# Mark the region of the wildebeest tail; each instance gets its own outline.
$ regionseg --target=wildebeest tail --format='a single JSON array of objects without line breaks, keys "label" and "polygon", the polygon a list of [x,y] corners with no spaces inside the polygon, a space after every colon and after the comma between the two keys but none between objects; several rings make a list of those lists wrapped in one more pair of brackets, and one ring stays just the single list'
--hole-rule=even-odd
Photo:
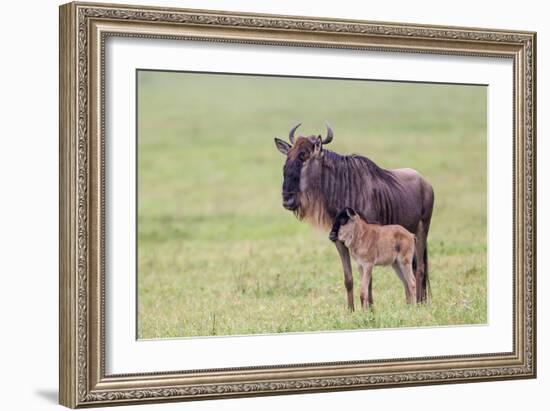
[{"label": "wildebeest tail", "polygon": [[424,274],[422,282],[422,301],[427,301],[431,296],[431,290],[429,278],[428,263],[428,244],[426,243],[424,250],[423,260],[424,264]]}]

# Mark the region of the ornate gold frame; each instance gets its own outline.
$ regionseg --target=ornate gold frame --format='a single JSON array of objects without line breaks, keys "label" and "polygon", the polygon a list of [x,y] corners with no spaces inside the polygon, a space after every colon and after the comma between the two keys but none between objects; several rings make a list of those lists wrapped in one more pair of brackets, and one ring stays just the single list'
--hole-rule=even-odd
[{"label": "ornate gold frame", "polygon": [[[295,17],[84,3],[70,3],[60,7],[60,403],[69,407],[95,406],[157,401],[209,399],[258,395],[281,394],[524,378],[534,378],[536,374],[536,277],[536,212],[535,68],[536,34],[525,32]],[[104,288],[104,143],[103,117],[104,79],[103,72],[105,39],[110,36],[181,39],[275,45],[381,50],[459,55],[494,56],[512,59],[514,66],[514,274],[514,352],[481,355],[297,365],[130,375],[105,375],[103,298]]]}]

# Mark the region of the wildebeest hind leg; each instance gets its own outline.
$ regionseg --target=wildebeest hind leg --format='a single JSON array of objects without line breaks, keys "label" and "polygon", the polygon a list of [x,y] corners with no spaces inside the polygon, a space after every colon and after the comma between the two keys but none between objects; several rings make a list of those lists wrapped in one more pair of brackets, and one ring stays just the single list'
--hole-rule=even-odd
[{"label": "wildebeest hind leg", "polygon": [[353,276],[352,272],[351,261],[349,251],[343,243],[339,241],[335,241],[335,244],[340,256],[342,263],[344,274],[344,282],[347,294],[348,308],[352,311],[354,310],[353,289]]}]

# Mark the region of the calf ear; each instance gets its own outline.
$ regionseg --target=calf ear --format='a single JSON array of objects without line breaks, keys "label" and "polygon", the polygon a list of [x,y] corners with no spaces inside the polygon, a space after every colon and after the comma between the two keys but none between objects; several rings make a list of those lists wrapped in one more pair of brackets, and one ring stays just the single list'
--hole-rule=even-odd
[{"label": "calf ear", "polygon": [[347,207],[349,208],[346,208],[346,212],[348,216],[349,217],[351,218],[356,215],[355,211],[351,208]]},{"label": "calf ear", "polygon": [[277,148],[282,154],[287,155],[291,147],[288,143],[278,138],[274,138],[274,141]]}]

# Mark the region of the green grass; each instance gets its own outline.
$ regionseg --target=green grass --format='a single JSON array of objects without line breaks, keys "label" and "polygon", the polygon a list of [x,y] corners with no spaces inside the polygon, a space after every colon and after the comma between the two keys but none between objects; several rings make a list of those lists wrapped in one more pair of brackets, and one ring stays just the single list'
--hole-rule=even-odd
[{"label": "green grass", "polygon": [[[154,338],[314,331],[390,327],[406,327],[487,323],[486,223],[486,91],[485,87],[191,74],[185,73],[139,72],[138,86],[138,338]],[[436,199],[429,240],[431,286],[433,297],[431,303],[413,308],[405,304],[403,287],[391,268],[376,267],[373,275],[374,309],[370,312],[347,312],[340,259],[328,236],[299,221],[281,206],[281,193],[283,157],[275,148],[272,137],[286,138],[290,126],[303,121],[303,133],[324,133],[324,120],[331,122],[336,134],[329,148],[341,153],[363,153],[384,168],[413,167],[433,184]],[[356,285],[356,306],[359,299]]]}]

